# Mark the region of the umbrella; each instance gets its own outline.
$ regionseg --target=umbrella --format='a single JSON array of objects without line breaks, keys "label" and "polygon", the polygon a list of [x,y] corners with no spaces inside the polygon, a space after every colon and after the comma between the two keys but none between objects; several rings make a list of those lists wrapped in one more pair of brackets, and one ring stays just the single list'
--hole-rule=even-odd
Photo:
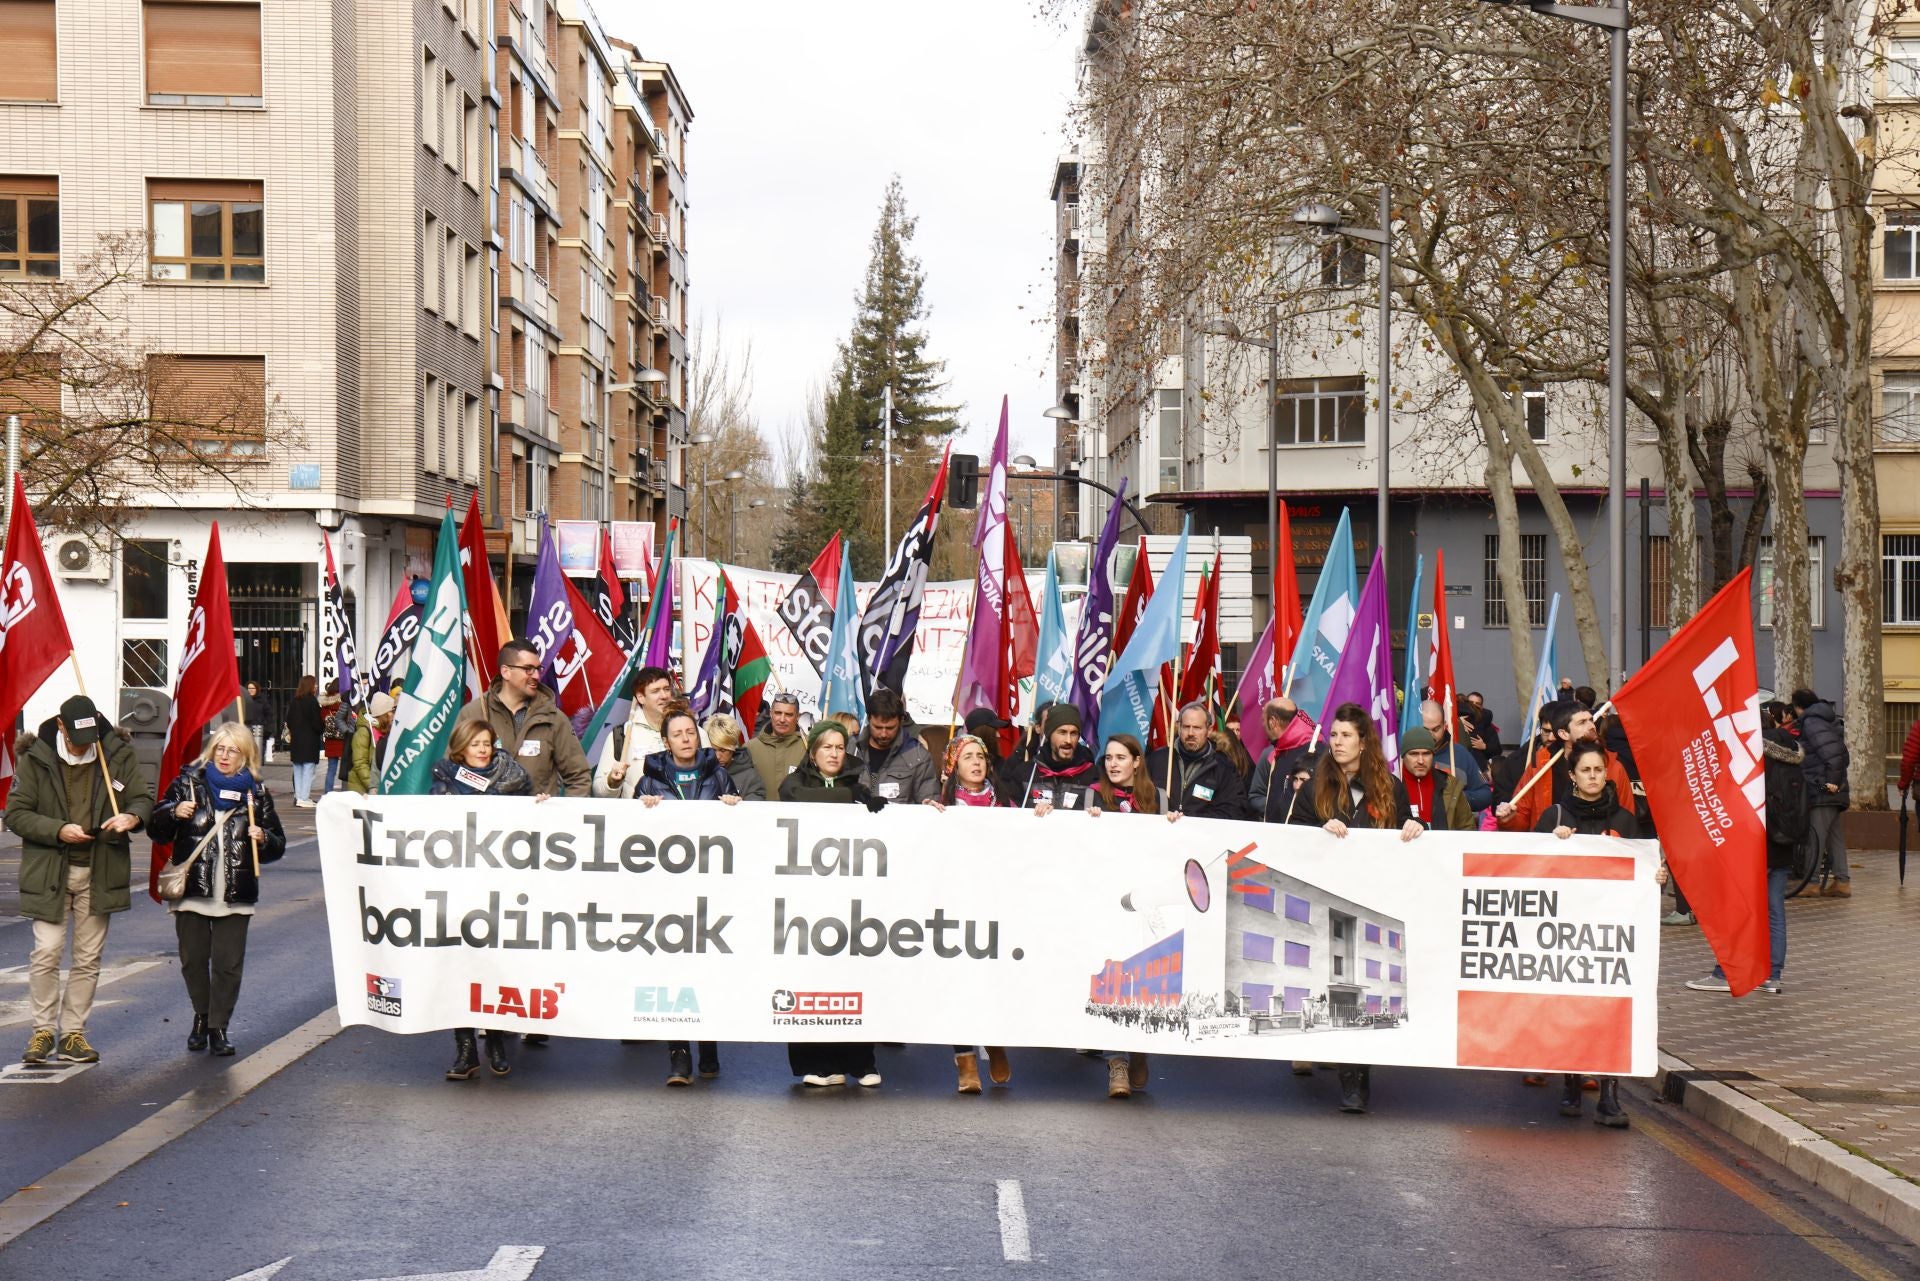
[{"label": "umbrella", "polygon": [[1907,857],[1909,818],[1908,802],[1910,789],[1902,791],[1901,800],[1898,862],[1900,884],[1904,885]]}]

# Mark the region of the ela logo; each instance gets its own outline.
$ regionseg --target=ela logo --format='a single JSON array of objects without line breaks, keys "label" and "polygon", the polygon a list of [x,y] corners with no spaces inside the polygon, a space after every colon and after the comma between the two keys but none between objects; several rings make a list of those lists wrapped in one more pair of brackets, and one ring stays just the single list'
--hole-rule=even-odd
[{"label": "ela logo", "polygon": [[485,990],[481,983],[470,983],[470,1009],[473,1013],[492,1016],[509,1016],[535,1020],[549,1020],[557,1018],[559,998],[565,990],[565,983],[558,983],[552,988],[529,988],[524,990],[513,986],[499,986],[496,995],[491,1001],[485,999]]},{"label": "ela logo", "polygon": [[382,976],[369,973],[365,975],[366,987],[366,1007],[370,1012],[398,1018],[402,1013],[401,982],[398,978]]},{"label": "ela logo", "polygon": [[634,1012],[640,1014],[687,1014],[698,1015],[700,1011],[696,988],[635,987],[634,992]]}]

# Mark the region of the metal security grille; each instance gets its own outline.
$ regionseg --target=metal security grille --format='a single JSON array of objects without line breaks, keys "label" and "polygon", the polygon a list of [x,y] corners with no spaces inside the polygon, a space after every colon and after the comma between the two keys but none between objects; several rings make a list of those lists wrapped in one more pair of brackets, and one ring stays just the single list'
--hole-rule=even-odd
[{"label": "metal security grille", "polygon": [[258,681],[269,710],[271,726],[278,727],[302,674],[317,673],[318,599],[285,588],[281,595],[234,596],[231,601],[237,660],[241,682]]},{"label": "metal security grille", "polygon": [[1920,534],[1883,535],[1883,625],[1920,626]]},{"label": "metal security grille", "polygon": [[[1542,534],[1524,534],[1519,536],[1521,575],[1528,605],[1530,628],[1544,628],[1547,622],[1548,606],[1546,555],[1547,536]],[[1500,540],[1498,535],[1486,535],[1483,579],[1484,627],[1503,628],[1509,626],[1507,608],[1499,574],[1499,556]]]}]

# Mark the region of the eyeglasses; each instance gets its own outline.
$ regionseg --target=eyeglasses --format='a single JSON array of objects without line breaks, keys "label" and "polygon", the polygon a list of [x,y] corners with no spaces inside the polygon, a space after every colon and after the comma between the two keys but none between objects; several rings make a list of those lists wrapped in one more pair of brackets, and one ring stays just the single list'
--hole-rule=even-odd
[{"label": "eyeglasses", "polygon": [[509,664],[503,666],[503,670],[514,670],[533,673],[537,673],[540,669],[540,664]]}]

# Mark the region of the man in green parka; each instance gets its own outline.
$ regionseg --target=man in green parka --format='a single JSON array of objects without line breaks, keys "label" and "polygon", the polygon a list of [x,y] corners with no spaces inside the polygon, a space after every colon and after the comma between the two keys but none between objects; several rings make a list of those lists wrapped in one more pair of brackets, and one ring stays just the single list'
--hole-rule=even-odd
[{"label": "man in green parka", "polygon": [[[89,1063],[100,1058],[85,1036],[111,915],[131,907],[131,833],[146,825],[154,797],[127,738],[105,720],[88,697],[76,696],[63,702],[58,716],[41,724],[37,735],[23,736],[16,748],[16,774],[6,808],[6,828],[21,838],[20,908],[34,923],[29,975],[32,1032],[23,1061],[40,1064],[53,1055],[58,1031],[58,1055],[63,1061]],[[63,999],[58,978],[70,920],[72,924],[72,965]]]}]

